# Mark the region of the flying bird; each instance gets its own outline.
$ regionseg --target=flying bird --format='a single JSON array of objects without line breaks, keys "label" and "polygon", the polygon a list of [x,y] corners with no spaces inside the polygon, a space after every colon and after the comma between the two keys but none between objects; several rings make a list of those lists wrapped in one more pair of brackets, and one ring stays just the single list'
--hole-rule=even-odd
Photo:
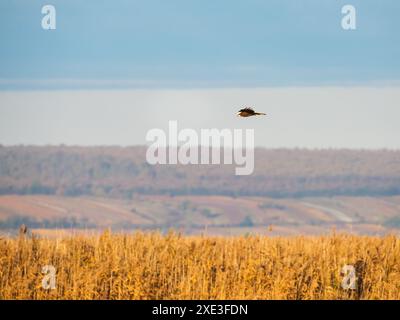
[{"label": "flying bird", "polygon": [[237,113],[237,116],[243,117],[247,117],[259,115],[267,115],[264,113],[255,112],[252,108],[242,108],[244,109],[240,109]]}]

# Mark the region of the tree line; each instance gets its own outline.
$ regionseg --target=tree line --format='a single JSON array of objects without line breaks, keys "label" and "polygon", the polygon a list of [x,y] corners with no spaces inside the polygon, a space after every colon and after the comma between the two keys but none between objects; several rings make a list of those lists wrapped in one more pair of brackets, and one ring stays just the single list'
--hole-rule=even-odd
[{"label": "tree line", "polygon": [[400,151],[388,150],[357,150],[335,149],[314,150],[304,149],[255,149],[255,172],[249,176],[234,176],[234,165],[150,165],[146,162],[144,146],[130,147],[17,146],[0,146],[0,194],[50,194],[70,196],[86,195],[129,198],[136,194],[204,195],[292,197],[350,195],[354,196],[367,195],[400,195]]}]

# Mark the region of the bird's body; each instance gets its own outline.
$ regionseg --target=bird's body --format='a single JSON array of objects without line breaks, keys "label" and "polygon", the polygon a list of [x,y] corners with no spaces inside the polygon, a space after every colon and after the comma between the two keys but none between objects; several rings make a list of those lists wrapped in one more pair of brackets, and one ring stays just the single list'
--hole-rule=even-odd
[{"label": "bird's body", "polygon": [[243,108],[238,111],[237,116],[243,117],[247,117],[259,115],[267,115],[264,113],[255,112],[252,108]]}]

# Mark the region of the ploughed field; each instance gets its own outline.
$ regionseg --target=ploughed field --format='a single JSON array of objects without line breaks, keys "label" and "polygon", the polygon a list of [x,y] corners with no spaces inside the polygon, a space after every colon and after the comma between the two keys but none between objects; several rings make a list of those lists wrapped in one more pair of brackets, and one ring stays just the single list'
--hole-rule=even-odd
[{"label": "ploughed field", "polygon": [[372,197],[351,197],[347,196],[327,197],[284,198],[252,197],[206,196],[189,195],[185,196],[147,195],[136,195],[129,199],[108,198],[84,196],[74,197],[43,195],[2,195],[0,199],[0,234],[13,234],[12,229],[17,229],[23,223],[31,229],[40,229],[42,233],[50,234],[51,229],[64,229],[67,233],[71,230],[97,230],[111,227],[113,231],[158,230],[165,232],[172,228],[187,234],[230,235],[262,234],[275,235],[328,234],[334,229],[356,234],[379,235],[398,232],[400,225],[400,196]]}]

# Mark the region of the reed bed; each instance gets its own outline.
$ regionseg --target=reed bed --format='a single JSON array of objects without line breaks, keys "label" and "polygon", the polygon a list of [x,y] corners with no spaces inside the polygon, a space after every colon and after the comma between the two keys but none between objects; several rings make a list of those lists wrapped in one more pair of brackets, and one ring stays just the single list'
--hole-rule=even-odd
[{"label": "reed bed", "polygon": [[[320,236],[277,237],[257,236],[230,237],[186,236],[172,232],[165,235],[154,233],[114,234],[108,231],[98,235],[78,235],[55,238],[41,238],[26,234],[13,238],[0,239],[0,299],[400,299],[400,240],[397,236],[375,237],[335,234]],[[346,265],[354,266],[357,278],[355,289],[341,287],[344,276],[341,269]],[[55,267],[55,289],[43,288],[43,266]]]}]

